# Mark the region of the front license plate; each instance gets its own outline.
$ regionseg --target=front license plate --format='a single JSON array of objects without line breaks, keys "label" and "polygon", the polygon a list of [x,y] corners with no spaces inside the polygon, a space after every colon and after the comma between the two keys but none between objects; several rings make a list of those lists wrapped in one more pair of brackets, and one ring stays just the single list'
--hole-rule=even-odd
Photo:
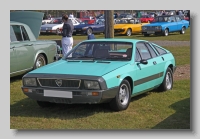
[{"label": "front license plate", "polygon": [[43,30],[39,31],[42,32],[46,32],[46,29],[45,31]]},{"label": "front license plate", "polygon": [[153,31],[149,31],[146,33],[150,34],[151,33],[156,33]]},{"label": "front license plate", "polygon": [[62,91],[48,90],[44,90],[44,96],[53,97],[67,98],[74,98],[72,96],[72,92],[70,91]]},{"label": "front license plate", "polygon": [[76,30],[73,30],[73,32],[76,32]]}]

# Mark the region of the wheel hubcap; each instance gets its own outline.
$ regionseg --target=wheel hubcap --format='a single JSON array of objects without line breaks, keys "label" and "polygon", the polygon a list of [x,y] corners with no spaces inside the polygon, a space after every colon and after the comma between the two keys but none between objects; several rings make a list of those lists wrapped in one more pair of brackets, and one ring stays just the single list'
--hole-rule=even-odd
[{"label": "wheel hubcap", "polygon": [[131,36],[131,31],[129,29],[127,32],[127,36]]},{"label": "wheel hubcap", "polygon": [[119,100],[122,105],[127,105],[129,97],[129,93],[128,86],[126,84],[122,84],[120,88],[119,95]]},{"label": "wheel hubcap", "polygon": [[45,65],[45,60],[41,57],[37,59],[39,60],[36,61],[36,68],[39,68]]},{"label": "wheel hubcap", "polygon": [[168,90],[171,89],[172,85],[172,78],[170,73],[168,72],[166,75],[166,86]]},{"label": "wheel hubcap", "polygon": [[169,31],[165,30],[165,36],[168,36],[168,32]]}]

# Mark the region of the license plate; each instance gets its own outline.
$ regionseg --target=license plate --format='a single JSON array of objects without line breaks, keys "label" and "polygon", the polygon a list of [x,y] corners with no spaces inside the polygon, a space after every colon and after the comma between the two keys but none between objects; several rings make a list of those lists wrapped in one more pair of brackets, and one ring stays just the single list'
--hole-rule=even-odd
[{"label": "license plate", "polygon": [[76,30],[73,30],[73,32],[76,32]]},{"label": "license plate", "polygon": [[146,33],[150,34],[151,33],[156,33],[153,31],[149,31]]},{"label": "license plate", "polygon": [[44,96],[50,97],[54,97],[67,98],[73,98],[72,93],[71,91],[63,91],[49,90],[44,90]]},{"label": "license plate", "polygon": [[47,32],[43,30],[41,31],[39,32]]}]

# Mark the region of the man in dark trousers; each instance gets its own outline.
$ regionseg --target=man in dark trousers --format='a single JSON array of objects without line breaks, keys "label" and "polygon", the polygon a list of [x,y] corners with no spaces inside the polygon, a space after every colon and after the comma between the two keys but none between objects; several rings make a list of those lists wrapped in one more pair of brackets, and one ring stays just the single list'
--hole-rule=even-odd
[{"label": "man in dark trousers", "polygon": [[62,19],[64,23],[63,25],[62,34],[62,52],[64,57],[66,56],[68,52],[72,49],[73,43],[73,38],[72,36],[74,27],[72,22],[69,18],[68,20],[68,15],[64,14],[66,15],[63,15]]}]

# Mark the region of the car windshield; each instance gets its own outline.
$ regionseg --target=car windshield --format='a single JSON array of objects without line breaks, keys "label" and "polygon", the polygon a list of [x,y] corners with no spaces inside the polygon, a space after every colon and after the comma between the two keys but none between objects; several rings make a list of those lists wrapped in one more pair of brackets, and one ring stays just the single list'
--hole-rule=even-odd
[{"label": "car windshield", "polygon": [[126,19],[120,19],[122,20],[117,20],[115,21],[117,25],[118,24],[136,24],[140,22],[139,19],[128,19],[130,20]]},{"label": "car windshield", "polygon": [[154,20],[154,22],[170,22],[171,21],[171,17],[167,16],[158,16],[160,17],[156,17]]},{"label": "car windshield", "polygon": [[48,24],[62,24],[63,23],[62,19],[54,19]]},{"label": "car windshield", "polygon": [[96,60],[100,60],[119,61],[126,61],[131,60],[132,54],[132,49],[133,43],[122,42],[118,42],[97,41],[93,42],[83,42],[78,45],[71,50],[63,59],[70,60],[92,60],[92,61]]}]

